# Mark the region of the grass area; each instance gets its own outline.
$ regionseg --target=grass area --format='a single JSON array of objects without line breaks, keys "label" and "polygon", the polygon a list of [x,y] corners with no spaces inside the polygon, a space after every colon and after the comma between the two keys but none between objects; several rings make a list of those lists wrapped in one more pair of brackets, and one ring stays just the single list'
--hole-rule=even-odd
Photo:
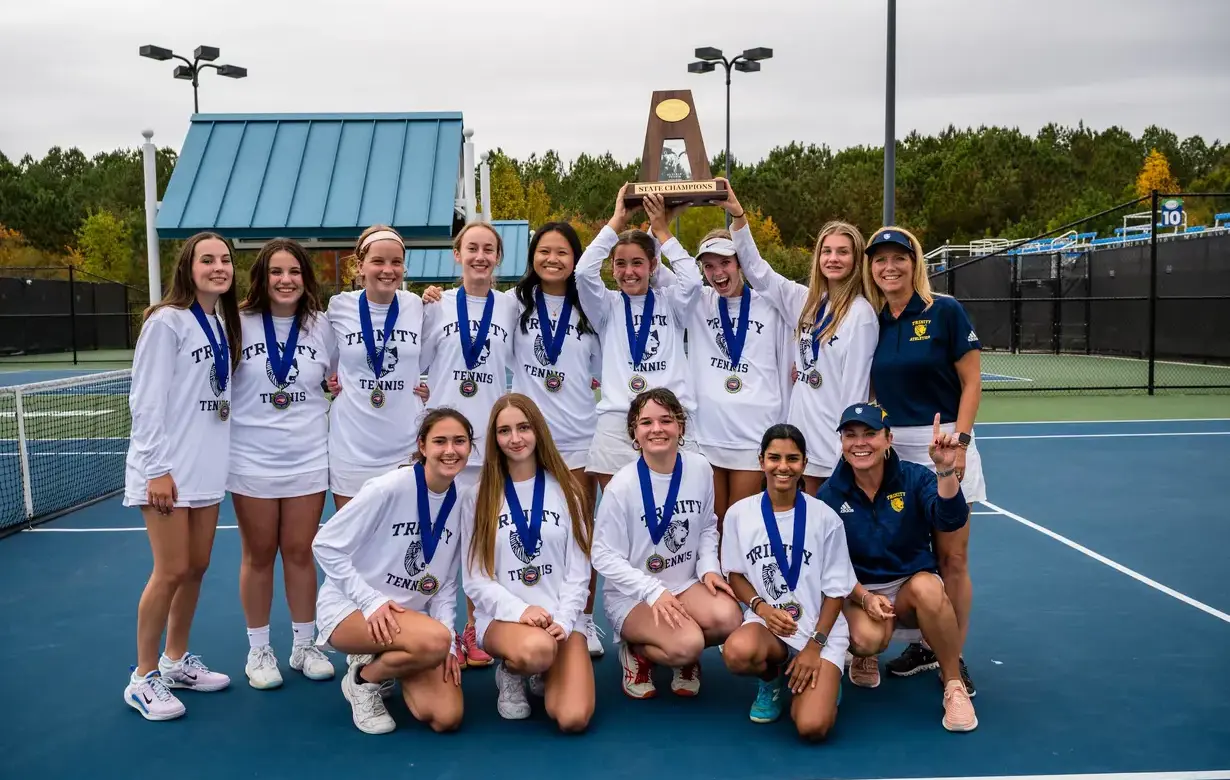
[{"label": "grass area", "polygon": [[977,418],[979,422],[1160,419],[1181,419],[1230,418],[1230,391],[1223,395],[1180,395],[1176,394],[1103,396],[1090,395],[1080,396],[1028,396],[985,393],[982,398]]},{"label": "grass area", "polygon": [[[992,393],[1003,391],[1035,392],[1051,388],[1118,388],[1145,387],[1148,383],[1148,361],[1140,359],[1079,355],[1019,354],[986,351],[981,355],[985,390]],[[1155,363],[1155,386],[1167,386],[1230,387],[1230,366],[1164,361]]]}]

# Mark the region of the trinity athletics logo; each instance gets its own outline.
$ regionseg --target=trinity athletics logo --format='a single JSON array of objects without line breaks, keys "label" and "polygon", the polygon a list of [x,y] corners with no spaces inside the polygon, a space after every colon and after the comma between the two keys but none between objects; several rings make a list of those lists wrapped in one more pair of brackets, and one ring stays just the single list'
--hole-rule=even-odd
[{"label": "trinity athletics logo", "polygon": [[928,331],[930,320],[914,320],[912,326],[914,335],[910,341],[915,341],[926,340],[930,338]]},{"label": "trinity athletics logo", "polygon": [[889,502],[891,507],[894,511],[899,513],[903,511],[905,503],[905,495],[904,491],[888,495]]}]

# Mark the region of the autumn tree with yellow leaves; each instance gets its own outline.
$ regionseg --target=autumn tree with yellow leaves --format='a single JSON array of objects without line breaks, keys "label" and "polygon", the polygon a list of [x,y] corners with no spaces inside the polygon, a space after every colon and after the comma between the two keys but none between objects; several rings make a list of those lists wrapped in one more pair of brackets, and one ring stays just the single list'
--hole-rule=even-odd
[{"label": "autumn tree with yellow leaves", "polygon": [[1139,198],[1150,197],[1152,191],[1156,190],[1160,193],[1175,193],[1179,191],[1180,185],[1171,172],[1169,162],[1165,155],[1155,148],[1150,150],[1136,180],[1136,193]]}]

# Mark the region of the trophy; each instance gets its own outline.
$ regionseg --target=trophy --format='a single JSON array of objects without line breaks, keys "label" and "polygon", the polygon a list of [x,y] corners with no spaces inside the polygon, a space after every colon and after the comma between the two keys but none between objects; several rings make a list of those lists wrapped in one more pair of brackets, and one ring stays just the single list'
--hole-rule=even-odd
[{"label": "trophy", "polygon": [[683,204],[700,205],[719,203],[726,198],[726,185],[712,178],[700,128],[690,90],[654,91],[652,98],[640,173],[642,181],[631,183],[625,194],[625,204],[630,208],[638,207],[647,194],[662,194],[667,208]]}]

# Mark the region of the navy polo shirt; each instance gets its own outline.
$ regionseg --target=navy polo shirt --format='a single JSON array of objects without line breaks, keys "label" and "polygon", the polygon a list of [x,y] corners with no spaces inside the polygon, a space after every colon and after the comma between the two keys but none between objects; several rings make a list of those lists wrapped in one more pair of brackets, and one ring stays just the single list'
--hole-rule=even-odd
[{"label": "navy polo shirt", "polygon": [[954,364],[969,351],[982,348],[963,306],[953,297],[936,295],[929,309],[916,292],[900,316],[894,318],[887,304],[879,315],[880,333],[871,368],[871,378],[877,403],[887,410],[893,425],[901,427],[932,425],[937,411],[944,423],[956,423],[962,386]]},{"label": "navy polo shirt", "polygon": [[894,450],[890,450],[881,486],[873,501],[855,484],[853,470],[844,458],[818,492],[817,497],[835,511],[844,523],[849,554],[859,582],[866,586],[890,582],[923,571],[936,572],[938,565],[932,542],[932,531],[952,532],[962,528],[968,520],[969,507],[960,489],[952,499],[939,498],[935,473],[925,466],[900,459]]}]

